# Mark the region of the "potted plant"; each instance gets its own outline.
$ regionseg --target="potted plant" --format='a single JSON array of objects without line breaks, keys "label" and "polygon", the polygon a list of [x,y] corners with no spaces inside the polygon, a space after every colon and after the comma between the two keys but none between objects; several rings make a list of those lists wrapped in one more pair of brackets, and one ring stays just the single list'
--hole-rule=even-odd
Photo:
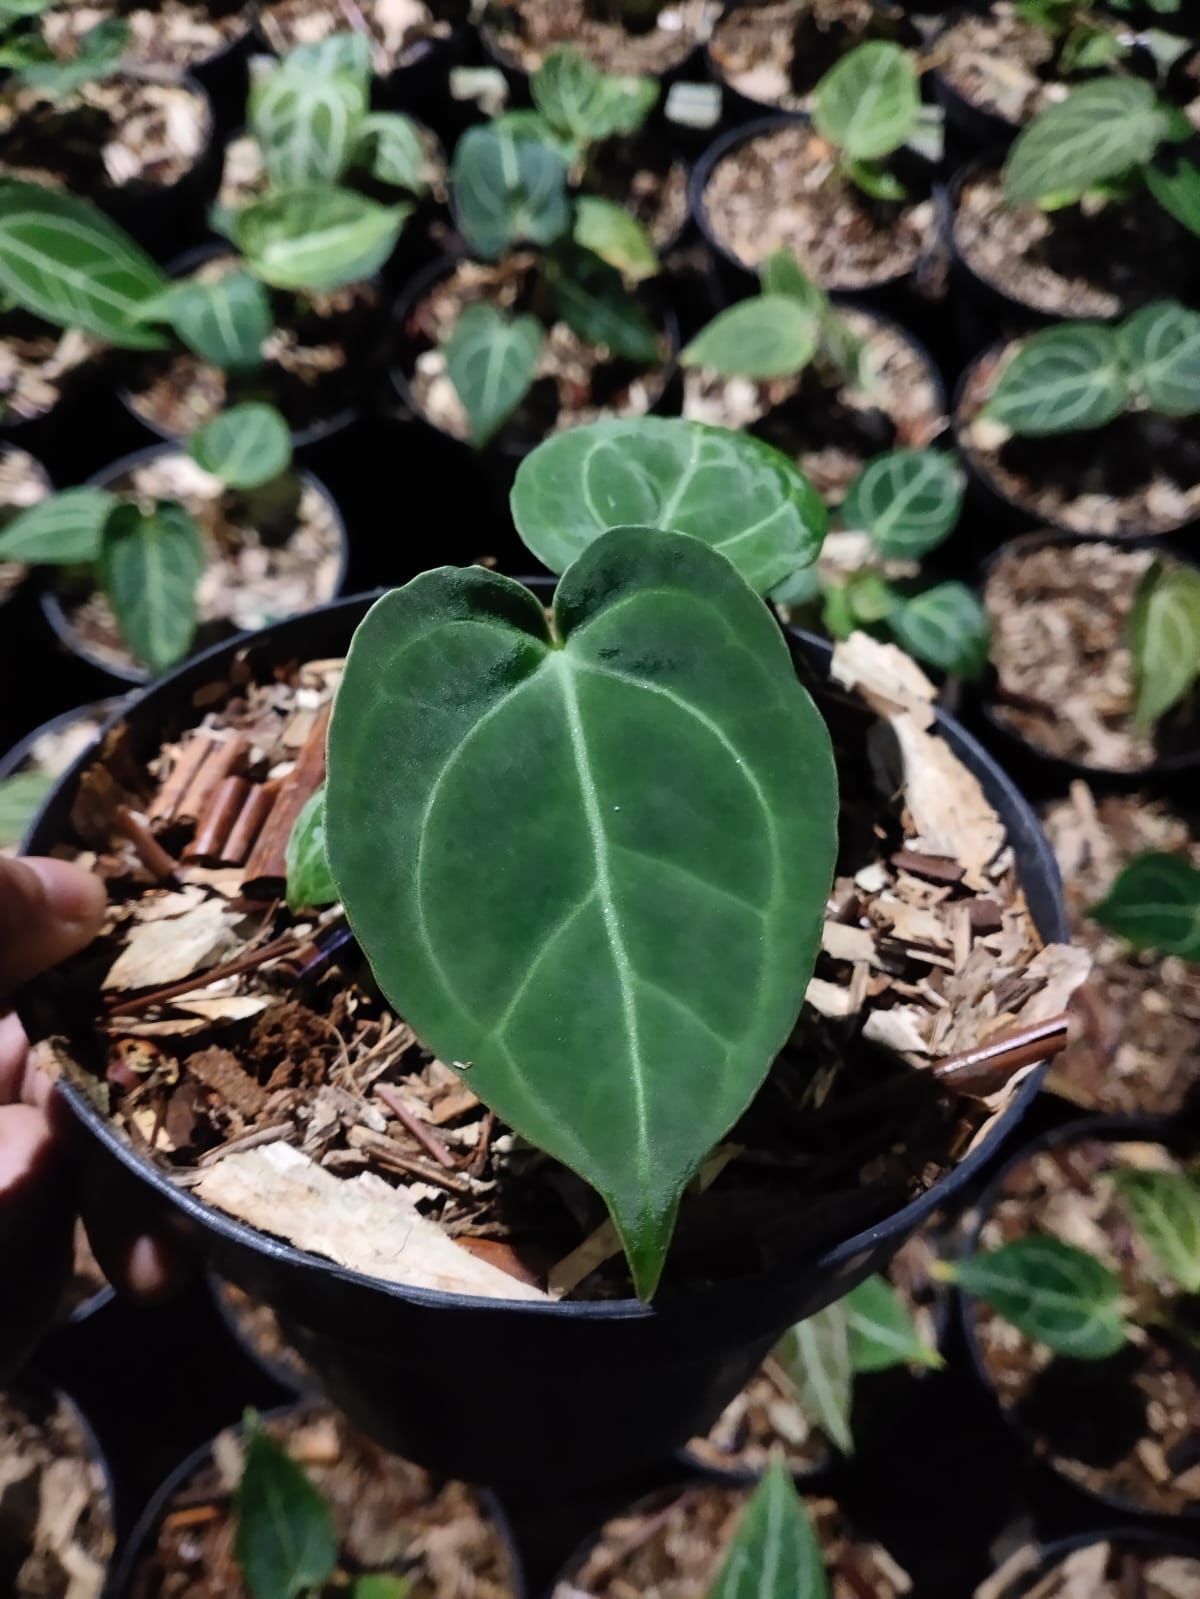
[{"label": "potted plant", "polygon": [[1167,1599],[1200,1582],[1200,1560],[1192,1544],[1164,1533],[1123,1526],[1108,1532],[1092,1532],[1057,1541],[1043,1549],[1025,1545],[992,1576],[987,1587],[988,1599],[1070,1599],[1071,1593],[1086,1593],[1089,1599],[1121,1599],[1128,1594],[1146,1595],[1148,1599]]},{"label": "potted plant", "polygon": [[1025,319],[1119,317],[1163,295],[1187,295],[1194,275],[1200,219],[1200,175],[1187,118],[1159,98],[1152,83],[1120,74],[1083,84],[1035,118],[1012,146],[1001,168],[990,162],[966,169],[954,187],[951,243],[971,285],[977,283]]},{"label": "potted plant", "polygon": [[192,71],[211,89],[214,79],[224,87],[223,67],[245,40],[249,30],[248,5],[242,0],[205,0],[199,5],[170,0],[154,5],[138,4],[131,0],[98,0],[85,6],[55,6],[48,0],[40,6],[44,40],[56,58],[69,60],[79,55],[92,28],[112,18],[125,26],[121,58],[132,65]]},{"label": "potted plant", "polygon": [[683,415],[694,420],[749,430],[794,458],[830,506],[840,504],[869,460],[892,449],[923,450],[947,427],[947,404],[937,369],[925,349],[900,325],[853,302],[830,299],[799,266],[789,250],[779,250],[762,265],[759,294],[725,308],[692,339],[681,354],[684,377]]},{"label": "potted plant", "polygon": [[[403,6],[390,5],[384,0],[360,0],[355,9],[353,27],[369,48],[371,71],[393,102],[433,91],[432,79],[445,70],[454,31],[468,9],[462,0],[416,0]],[[261,0],[257,8],[258,29],[269,48],[282,57],[300,47],[320,45],[347,27],[348,11],[313,0]]]},{"label": "potted plant", "polygon": [[0,851],[16,850],[55,782],[94,741],[99,730],[115,709],[115,701],[103,701],[71,709],[36,728],[0,756]]},{"label": "potted plant", "polygon": [[1200,1098],[1200,1081],[1194,1054],[1195,1027],[1200,1018],[1200,972],[1193,961],[1173,953],[1165,957],[1107,927],[1093,912],[1136,858],[1168,852],[1200,866],[1200,853],[1193,826],[1184,813],[1145,792],[1099,795],[1078,779],[1067,797],[1048,806],[1042,819],[1059,861],[1075,938],[1092,954],[1092,971],[1080,996],[1071,1048],[1053,1064],[1047,1086],[1079,1109],[1093,1113],[1171,1115],[1190,1111]]},{"label": "potted plant", "polygon": [[[1052,944],[1060,923],[1030,814],[986,758],[904,678],[903,658],[865,637],[841,648],[834,687],[821,687],[822,656],[788,644],[755,591],[820,545],[810,491],[791,465],[754,441],[687,423],[651,422],[564,460],[567,434],[525,461],[515,500],[518,525],[547,564],[567,569],[554,601],[569,655],[547,639],[547,598],[485,569],[440,569],[381,600],[341,665],[361,603],[281,624],[262,636],[231,686],[229,652],[198,661],[139,701],[128,719],[131,788],[107,787],[113,819],[138,841],[111,851],[116,910],[102,946],[22,999],[31,1037],[53,1036],[72,1105],[109,1149],[202,1231],[214,1266],[279,1311],[285,1334],[350,1413],[411,1456],[481,1478],[540,1480],[551,1433],[563,1485],[657,1458],[712,1421],[783,1331],[874,1272],[984,1156],[1036,1087],[1029,1063],[1054,1050],[1062,1005],[1083,974],[1075,955]],[[536,750],[445,794],[486,796],[486,806],[427,858],[472,876],[469,917],[439,887],[436,902],[454,917],[453,949],[424,955],[412,897],[390,873],[415,856],[394,830],[421,813],[363,815],[362,802],[417,797],[437,772],[406,740],[426,732],[469,750],[472,710],[536,672],[531,710],[547,691],[571,694],[533,733]],[[107,1054],[128,1021],[185,1001],[230,970],[239,980],[181,1045],[183,1069],[129,1076]],[[592,741],[593,688],[620,693],[627,736],[607,770],[629,793],[578,787],[568,853],[549,848],[549,805],[569,799]],[[642,689],[622,678],[557,682],[595,643],[625,679],[657,660],[700,675]],[[32,845],[67,844],[76,772],[49,802]],[[421,613],[435,633],[405,661],[434,675],[401,683],[385,660]],[[382,685],[414,703],[444,704],[446,713],[375,723]],[[896,943],[925,982],[871,975],[876,942]],[[1022,974],[1004,1015],[976,1009],[986,973]],[[683,1120],[668,1099],[683,1059],[709,1086]],[[740,1158],[779,1140],[813,1152],[798,1169]],[[461,639],[513,667],[447,670]],[[607,630],[649,604],[645,649]],[[835,765],[846,794],[834,892]],[[484,1336],[494,1357],[466,1375],[458,1356]],[[456,993],[478,987],[481,1015],[447,1002],[440,971]],[[457,967],[486,949],[505,958],[473,978]],[[737,841],[737,860],[713,881],[719,838]],[[767,941],[744,931],[756,901],[768,905]],[[585,933],[596,986],[569,967]],[[231,919],[218,880],[258,907]],[[524,1419],[519,1440],[498,1417],[517,1401]],[[900,769],[872,765],[867,748],[892,749]],[[635,936],[625,896],[652,915]],[[189,861],[220,865],[219,879],[195,878]],[[772,524],[783,550],[747,537]],[[349,1078],[335,1014],[350,1031]],[[634,509],[648,527],[608,527]],[[387,774],[398,757],[410,774],[398,788]],[[87,1091],[104,1076],[108,1111]],[[557,1425],[571,1394],[571,1436]]]},{"label": "potted plant", "polygon": [[680,74],[707,37],[718,6],[711,0],[492,0],[484,9],[481,36],[486,48],[509,72],[519,77],[532,74],[552,52],[567,46],[575,48],[603,72],[618,74],[646,74],[662,80]]},{"label": "potted plant", "polygon": [[1076,534],[1162,535],[1188,526],[1200,512],[1200,440],[1195,419],[1200,412],[1200,376],[1194,362],[1200,346],[1200,313],[1166,299],[1146,306],[1115,327],[1096,322],[1063,323],[995,347],[976,360],[963,377],[955,408],[956,436],[966,464],[993,507]]},{"label": "potted plant", "polygon": [[430,1599],[445,1593],[473,1593],[484,1599],[521,1599],[523,1584],[515,1551],[497,1504],[459,1482],[439,1482],[408,1462],[384,1454],[328,1407],[310,1404],[260,1418],[251,1411],[240,1429],[227,1431],[190,1458],[168,1478],[143,1515],[123,1559],[119,1590],[134,1599],[166,1599],[173,1595],[222,1595],[224,1599],[284,1599],[296,1595],[347,1595],[351,1599]]},{"label": "potted plant", "polygon": [[[980,1219],[962,1256],[939,1269],[961,1289],[968,1335],[978,1371],[1007,1416],[1056,1473],[1111,1506],[1151,1514],[1194,1515],[1200,1502],[1200,1468],[1195,1455],[1196,1354],[1195,1295],[1200,1282],[1200,1186],[1189,1162],[1187,1134],[1143,1119],[1124,1124],[1097,1119],[1068,1125],[1010,1163],[980,1203]],[[1080,1403],[1101,1384],[1107,1400],[1103,1406]],[[1121,889],[1117,887],[1104,914],[1117,918]]]},{"label": "potted plant", "polygon": [[738,127],[718,139],[694,169],[691,184],[692,212],[702,233],[718,255],[740,273],[754,272],[779,249],[791,250],[807,274],[824,290],[871,291],[912,279],[931,246],[935,229],[928,160],[907,148],[921,138],[922,118],[918,67],[900,45],[878,39],[855,48],[827,73],[815,90],[811,120],[780,115]]}]

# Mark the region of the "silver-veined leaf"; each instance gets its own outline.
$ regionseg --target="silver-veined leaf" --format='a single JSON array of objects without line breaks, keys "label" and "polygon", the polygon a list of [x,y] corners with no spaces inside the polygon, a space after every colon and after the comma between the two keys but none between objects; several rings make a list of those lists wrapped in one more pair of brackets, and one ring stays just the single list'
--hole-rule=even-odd
[{"label": "silver-veined leaf", "polygon": [[236,213],[233,219],[234,240],[255,274],[267,283],[282,289],[322,292],[372,278],[389,259],[411,207],[407,205],[385,206],[349,190],[316,186],[274,194]]},{"label": "silver-veined leaf", "polygon": [[1128,318],[1118,330],[1117,338],[1127,367],[1150,408],[1170,417],[1187,417],[1200,412],[1200,313],[1174,302],[1160,301],[1146,306]]},{"label": "silver-veined leaf", "polygon": [[28,770],[0,780],[0,849],[16,849],[21,845],[30,826],[56,784],[56,779],[47,773]]},{"label": "silver-veined leaf", "polygon": [[652,277],[661,269],[653,243],[642,224],[625,209],[607,200],[592,196],[581,196],[576,202],[572,235],[575,242],[618,270],[627,281],[636,282]]},{"label": "silver-veined leaf", "polygon": [[708,367],[727,377],[741,376],[762,380],[793,375],[807,366],[817,348],[821,322],[811,306],[792,294],[768,293],[749,299],[723,310],[685,347],[679,359],[687,367]]},{"label": "silver-veined leaf", "polygon": [[769,1465],[743,1513],[708,1599],[828,1599],[829,1587],[816,1534],[784,1461],[776,1457]]},{"label": "silver-veined leaf", "polygon": [[204,547],[198,527],[184,507],[174,502],[162,502],[147,514],[132,504],[119,505],[104,524],[98,571],[101,584],[113,610],[123,639],[137,659],[157,674],[168,669],[188,654],[197,626],[196,588],[205,565]]},{"label": "silver-veined leaf", "polygon": [[1004,190],[1010,201],[1037,201],[1050,196],[1078,197],[1090,189],[1149,161],[1166,131],[1166,118],[1151,83],[1123,74],[1083,84],[1038,115],[1018,137],[1007,158],[1003,172]]},{"label": "silver-veined leaf", "polygon": [[842,58],[822,79],[816,90],[812,118],[819,133],[853,162],[875,161],[902,147],[916,128],[920,117],[920,91],[916,70],[906,50],[890,41],[875,40],[859,45]]},{"label": "silver-veined leaf", "polygon": [[368,85],[373,69],[371,40],[366,32],[355,29],[348,29],[310,43],[296,46],[288,51],[283,63],[288,69],[328,75],[348,73]]},{"label": "silver-veined leaf", "polygon": [[774,1356],[794,1384],[803,1414],[846,1456],[854,1451],[850,1421],[853,1397],[854,1369],[851,1358],[849,1325],[845,1301],[838,1301],[792,1327],[775,1348]]},{"label": "silver-veined leaf", "polygon": [[867,532],[878,550],[886,557],[918,559],[942,543],[957,525],[965,490],[965,475],[953,454],[935,450],[899,449],[885,453],[868,462],[848,490],[839,515],[846,527]]},{"label": "silver-veined leaf", "polygon": [[416,124],[404,114],[383,112],[370,114],[363,120],[360,131],[360,150],[356,159],[362,160],[377,180],[415,195],[423,194],[429,186],[428,172],[429,158]]},{"label": "silver-veined leaf", "polygon": [[21,307],[61,327],[80,329],[120,348],[162,349],[166,342],[161,332],[139,321],[141,306],[165,291],[168,282],[158,267],[126,234],[90,204],[33,183],[0,182],[0,288]]},{"label": "silver-veined leaf", "polygon": [[295,821],[285,849],[287,905],[294,913],[306,907],[318,908],[335,903],[338,895],[329,869],[325,845],[324,787],[322,786],[304,805]]},{"label": "silver-veined leaf", "polygon": [[99,554],[104,524],[119,502],[114,494],[96,488],[81,487],[62,491],[43,499],[19,514],[0,531],[0,561],[17,561],[32,565],[71,565],[93,562]]},{"label": "silver-veined leaf", "polygon": [[330,1508],[301,1468],[292,1460],[281,1444],[264,1432],[256,1418],[247,1419],[243,1470],[234,1501],[236,1523],[234,1548],[239,1567],[252,1599],[298,1599],[322,1588],[336,1567],[340,1547]]},{"label": "silver-veined leaf", "polygon": [[324,73],[303,70],[285,63],[255,85],[249,100],[250,123],[272,183],[279,189],[336,182],[347,169],[355,152],[368,109],[367,89],[362,81],[349,72]]},{"label": "silver-veined leaf", "polygon": [[551,570],[560,574],[596,539],[614,525],[666,528],[701,539],[727,556],[760,594],[816,560],[827,528],[827,511],[809,481],[789,457],[748,435],[682,419],[650,418],[608,418],[550,436],[529,454],[518,468],[511,497],[513,520],[524,543]]},{"label": "silver-veined leaf", "polygon": [[617,270],[588,250],[575,246],[557,251],[550,276],[555,311],[582,340],[607,349],[612,356],[648,366],[658,363],[663,355],[658,331]]},{"label": "silver-veined leaf", "polygon": [[1115,330],[1101,323],[1081,321],[1049,328],[1022,341],[1012,359],[1004,367],[983,413],[1019,435],[1037,437],[1100,427],[1122,413],[1129,401],[1129,387]]},{"label": "silver-veined leaf", "polygon": [[990,628],[986,611],[974,590],[960,582],[949,580],[933,586],[890,611],[887,617],[888,626],[901,647],[918,660],[950,675],[970,680],[979,676],[987,660],[990,638]]},{"label": "silver-veined leaf", "polygon": [[1200,962],[1200,870],[1184,855],[1150,851],[1134,858],[1122,869],[1105,898],[1091,910],[1091,916],[1103,926],[1125,938],[1137,950],[1153,950]]},{"label": "silver-veined leaf", "polygon": [[444,346],[447,372],[468,416],[472,442],[478,446],[486,444],[515,411],[533,383],[544,342],[544,331],[537,319],[529,315],[511,317],[489,305],[477,304],[463,310]]},{"label": "silver-veined leaf", "polygon": [[290,466],[292,458],[291,434],[286,421],[274,407],[260,402],[247,402],[233,407],[217,416],[193,435],[188,444],[189,455],[204,469],[232,488],[244,490],[254,489],[279,477]]},{"label": "silver-veined leaf", "polygon": [[519,584],[480,567],[429,571],[377,602],[355,634],[333,711],[326,796],[327,853],[341,900],[384,993],[439,1059],[469,1063],[471,1089],[522,1136],[593,1184],[608,1204],[641,1299],[655,1292],[686,1183],[754,1096],[797,1017],[814,963],[836,847],[836,779],[828,730],[797,678],[786,643],[770,612],[722,555],[684,534],[615,528],[590,545],[559,582],[552,635],[540,602]]},{"label": "silver-veined leaf", "polygon": [[519,241],[547,246],[566,232],[572,219],[567,191],[567,168],[560,154],[549,146],[496,123],[469,129],[459,140],[450,171],[457,224],[472,252],[493,260]]},{"label": "silver-veined leaf", "polygon": [[1126,1344],[1129,1331],[1122,1308],[1122,1289],[1119,1277],[1099,1259],[1057,1237],[1034,1234],[960,1260],[947,1267],[947,1273],[967,1294],[980,1299],[1031,1339],[1044,1344],[1058,1354],[1077,1359],[1104,1359],[1116,1353]]},{"label": "silver-veined leaf", "polygon": [[1168,710],[1188,696],[1200,675],[1200,571],[1188,566],[1156,562],[1144,576],[1136,592],[1130,617],[1129,634],[1135,691],[1134,720],[1138,726],[1151,729]]},{"label": "silver-veined leaf", "polygon": [[849,1327],[851,1360],[856,1374],[890,1369],[900,1365],[938,1367],[944,1364],[938,1351],[926,1342],[902,1299],[885,1277],[875,1275],[865,1279],[844,1300]]},{"label": "silver-veined leaf", "polygon": [[1144,169],[1146,185],[1153,197],[1172,217],[1193,234],[1200,235],[1200,165],[1173,151],[1165,161],[1161,157]]},{"label": "silver-veined leaf", "polygon": [[657,100],[659,89],[654,78],[606,74],[575,49],[565,48],[549,53],[531,77],[530,88],[536,109],[556,131],[582,146],[620,134],[636,133]]},{"label": "silver-veined leaf", "polygon": [[828,295],[806,273],[792,252],[783,247],[768,257],[759,272],[762,295],[767,296],[790,296],[805,306],[816,320],[820,321],[829,311]]},{"label": "silver-veined leaf", "polygon": [[1172,1172],[1127,1168],[1114,1174],[1116,1185],[1131,1214],[1138,1232],[1150,1249],[1162,1269],[1184,1293],[1200,1295],[1200,1182],[1195,1175],[1181,1171]]},{"label": "silver-veined leaf", "polygon": [[249,370],[262,362],[262,345],[275,327],[270,302],[263,285],[247,272],[233,272],[213,282],[194,280],[173,285],[163,294],[145,305],[141,314],[148,321],[168,321],[184,344],[200,357],[230,371]]}]

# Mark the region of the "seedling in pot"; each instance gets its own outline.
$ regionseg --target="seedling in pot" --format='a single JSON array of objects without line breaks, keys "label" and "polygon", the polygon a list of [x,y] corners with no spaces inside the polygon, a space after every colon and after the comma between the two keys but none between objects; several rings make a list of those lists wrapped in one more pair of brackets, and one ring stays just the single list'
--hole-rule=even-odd
[{"label": "seedling in pot", "polygon": [[[918,69],[910,53],[890,41],[876,40],[861,44],[841,59],[816,86],[811,119],[818,133],[831,148],[835,158],[834,174],[847,179],[867,195],[881,201],[903,201],[909,192],[890,163],[905,146],[918,147],[923,155],[936,157],[941,150],[930,146],[931,123],[922,110]],[[932,125],[935,145],[940,145],[936,120]]]},{"label": "seedling in pot", "polygon": [[1183,854],[1150,850],[1132,859],[1119,873],[1104,899],[1090,911],[1098,923],[1125,939],[1135,951],[1152,951],[1200,964],[1200,870]]},{"label": "seedling in pot", "polygon": [[[165,671],[189,653],[197,626],[196,589],[206,564],[204,542],[195,520],[181,504],[169,501],[143,503],[99,488],[78,487],[52,495],[9,523],[0,535],[0,560],[63,568],[77,575],[87,574],[108,599],[122,637],[137,660],[155,672]],[[193,437],[189,451],[200,466],[220,479],[258,526],[271,527],[285,507],[294,505],[296,485],[288,470],[291,463],[291,440],[284,420],[267,405],[244,405],[223,414]]]},{"label": "seedling in pot", "polygon": [[709,1595],[709,1599],[828,1599],[829,1585],[816,1533],[784,1462],[777,1459],[769,1466],[744,1511]]},{"label": "seedling in pot", "polygon": [[[1108,69],[1126,63],[1136,51],[1146,51],[1162,74],[1190,47],[1188,41],[1158,28],[1135,31],[1119,13],[1135,10],[1131,0],[1109,0],[1102,6],[1087,0],[1016,0],[1014,9],[1019,19],[1041,30],[1053,45],[1053,55],[1042,67],[1043,74],[1060,79]],[[1159,0],[1152,8],[1165,17],[1178,13],[1182,0]]]},{"label": "seedling in pot", "polygon": [[51,8],[52,0],[12,0],[0,8],[0,70],[8,69],[17,83],[55,100],[65,99],[84,84],[103,80],[119,71],[129,38],[129,25],[114,15],[97,22],[82,35],[73,56],[63,60],[50,48],[40,22],[41,15]]}]

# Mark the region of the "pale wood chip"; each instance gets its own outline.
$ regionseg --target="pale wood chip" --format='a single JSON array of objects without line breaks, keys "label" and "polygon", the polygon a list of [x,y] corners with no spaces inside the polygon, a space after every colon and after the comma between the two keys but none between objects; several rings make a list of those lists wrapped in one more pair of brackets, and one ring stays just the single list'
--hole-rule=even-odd
[{"label": "pale wood chip", "polygon": [[833,958],[856,963],[863,962],[869,965],[878,965],[878,959],[875,938],[871,930],[847,924],[826,921],[822,930],[822,949]]},{"label": "pale wood chip", "polygon": [[889,1009],[872,1011],[868,1016],[863,1028],[863,1036],[869,1040],[902,1055],[928,1056],[931,1052],[927,1037],[928,1013],[916,1006],[895,1006]]},{"label": "pale wood chip", "polygon": [[895,645],[879,641],[865,633],[855,631],[848,639],[835,643],[830,671],[831,678],[846,690],[856,692],[883,720],[890,720],[899,713],[907,713],[919,728],[928,728],[933,724],[936,689],[917,664]]},{"label": "pale wood chip", "polygon": [[809,982],[805,997],[807,1003],[820,1014],[830,1018],[844,1018],[853,1014],[851,989],[814,976]]},{"label": "pale wood chip", "polygon": [[987,891],[991,885],[987,870],[1006,844],[1006,833],[1000,818],[984,794],[981,784],[941,739],[923,730],[909,715],[898,715],[889,722],[900,749],[907,808],[917,835],[911,846],[932,854],[952,857],[964,867],[964,882],[976,891]]},{"label": "pale wood chip", "polygon": [[233,929],[237,919],[219,899],[207,899],[174,917],[138,922],[130,929],[126,944],[101,985],[109,992],[123,992],[177,982],[218,962],[238,944]]}]

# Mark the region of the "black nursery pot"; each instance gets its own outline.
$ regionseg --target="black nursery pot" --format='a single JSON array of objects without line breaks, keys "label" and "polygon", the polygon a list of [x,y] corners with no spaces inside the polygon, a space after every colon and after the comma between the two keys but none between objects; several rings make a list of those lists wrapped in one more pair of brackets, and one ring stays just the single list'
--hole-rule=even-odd
[{"label": "black nursery pot", "polygon": [[1036,1589],[1072,1554],[1097,1544],[1109,1544],[1148,1559],[1173,1556],[1193,1559],[1200,1563],[1200,1545],[1183,1538],[1143,1527],[1126,1525],[1116,1525],[1110,1528],[1056,1540],[1043,1548],[1040,1560],[1034,1569],[1015,1579],[996,1599],[1024,1599]]},{"label": "black nursery pot", "polygon": [[[437,1472],[470,1480],[564,1494],[663,1459],[711,1424],[788,1326],[814,1313],[886,1265],[905,1239],[982,1169],[1037,1095],[1042,1073],[1032,1073],[987,1138],[921,1196],[855,1236],[750,1278],[656,1301],[501,1301],[386,1283],[317,1258],[209,1207],[136,1154],[81,1087],[65,1083],[64,1094],[87,1134],[136,1176],[148,1212],[161,1211],[216,1271],[277,1310],[287,1334],[336,1404],[384,1445]],[[158,752],[165,724],[188,713],[196,690],[225,676],[235,653],[261,673],[280,662],[342,655],[373,596],[360,596],[323,607],[197,657],[138,696],[121,717],[135,754],[145,759]],[[978,778],[1006,825],[1032,916],[1046,941],[1069,936],[1054,856],[1029,807],[1003,772],[960,725],[938,712],[937,729]],[[79,762],[52,795],[33,828],[31,847],[44,850],[70,834],[69,814],[85,763]],[[21,1008],[32,1037],[61,1030],[71,1002],[51,977],[25,993]],[[821,641],[795,632],[791,637],[802,673],[826,676],[832,651]],[[543,580],[534,590],[549,600],[553,584]]]},{"label": "black nursery pot", "polygon": [[[1087,1116],[1074,1119],[1027,1143],[1010,1157],[983,1190],[973,1209],[972,1220],[959,1252],[963,1259],[975,1251],[988,1218],[1000,1197],[1007,1177],[1036,1154],[1088,1139],[1114,1143],[1132,1142],[1160,1144],[1175,1153],[1190,1156],[1200,1152],[1200,1130],[1175,1118],[1148,1116],[1111,1117]],[[1042,1440],[1013,1409],[1001,1404],[983,1360],[970,1298],[958,1289],[952,1290],[973,1377],[1007,1427],[1061,1495],[1067,1507],[1077,1512],[1080,1506],[1146,1525],[1179,1525],[1200,1530],[1200,1501],[1172,1516],[1149,1509],[1119,1494],[1090,1489],[1067,1474],[1040,1446]],[[1088,1392],[1099,1400],[1105,1391],[1094,1383]],[[1111,1393],[1105,1403],[1112,1406]]]},{"label": "black nursery pot", "polygon": [[[1013,141],[1020,130],[1019,125],[997,113],[976,104],[959,90],[943,73],[935,68],[931,74],[931,82],[936,102],[943,110],[948,133],[952,131],[967,146],[977,151],[1004,148]],[[963,8],[958,8],[945,15],[941,23],[928,42],[928,50],[935,58],[950,29],[963,15]]]}]

